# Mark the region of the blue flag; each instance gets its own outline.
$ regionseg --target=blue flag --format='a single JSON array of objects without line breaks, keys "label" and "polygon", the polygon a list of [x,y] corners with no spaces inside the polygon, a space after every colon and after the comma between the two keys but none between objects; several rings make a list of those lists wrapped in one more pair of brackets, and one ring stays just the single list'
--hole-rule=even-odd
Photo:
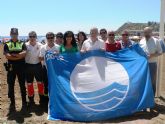
[{"label": "blue flag", "polygon": [[85,122],[90,121],[97,121],[109,119],[132,114],[138,111],[140,111],[146,108],[150,108],[154,106],[154,98],[152,89],[150,76],[148,64],[146,56],[142,49],[137,45],[135,45],[130,48],[118,51],[114,53],[101,51],[92,51],[85,53],[60,54],[58,56],[52,53],[46,53],[46,60],[48,72],[49,88],[49,103],[48,120],[62,120],[81,121]]}]

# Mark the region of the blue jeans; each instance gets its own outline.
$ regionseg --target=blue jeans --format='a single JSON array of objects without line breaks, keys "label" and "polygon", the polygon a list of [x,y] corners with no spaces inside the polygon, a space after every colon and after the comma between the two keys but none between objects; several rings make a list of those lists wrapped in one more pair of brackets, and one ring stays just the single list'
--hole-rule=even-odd
[{"label": "blue jeans", "polygon": [[157,69],[157,63],[156,62],[154,63],[149,63],[150,74],[151,78],[152,85],[154,94],[155,96],[156,90],[156,83]]}]

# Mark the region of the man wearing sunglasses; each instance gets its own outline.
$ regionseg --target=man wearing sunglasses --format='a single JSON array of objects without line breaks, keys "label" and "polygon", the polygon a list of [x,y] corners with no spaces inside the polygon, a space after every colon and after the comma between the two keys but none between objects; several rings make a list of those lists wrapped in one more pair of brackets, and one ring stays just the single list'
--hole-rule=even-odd
[{"label": "man wearing sunglasses", "polygon": [[103,28],[104,29],[100,29],[100,34],[101,38],[105,43],[107,40],[107,30]]},{"label": "man wearing sunglasses", "polygon": [[41,106],[42,104],[43,106],[44,99],[43,101],[44,89],[44,85],[42,81],[42,67],[41,62],[39,58],[39,55],[42,44],[38,42],[37,41],[37,35],[35,31],[31,31],[29,34],[29,41],[26,43],[27,51],[25,59],[26,63],[26,74],[27,88],[29,101],[31,108],[34,104],[35,106],[34,97],[34,88],[33,86],[34,76],[37,82],[38,92],[40,100],[39,102]]},{"label": "man wearing sunglasses", "polygon": [[48,32],[46,35],[47,43],[44,45],[42,47],[40,51],[40,53],[39,57],[42,62],[43,60],[43,75],[44,89],[45,87],[44,92],[44,96],[47,97],[47,103],[48,101],[48,83],[47,70],[45,60],[45,55],[47,51],[52,52],[56,54],[59,53],[59,45],[58,45],[54,43],[55,39],[55,36],[53,32]]},{"label": "man wearing sunglasses", "polygon": [[14,88],[16,76],[17,76],[20,88],[22,99],[22,109],[23,111],[26,110],[27,103],[26,100],[26,95],[25,78],[25,68],[24,70],[25,64],[26,46],[24,42],[20,41],[18,38],[18,29],[16,28],[11,28],[10,34],[11,38],[11,40],[5,43],[4,48],[4,55],[5,55],[8,62],[5,67],[6,67],[7,73],[8,92],[8,96],[10,99],[11,104],[10,105],[10,109],[11,111],[15,111],[15,101]]},{"label": "man wearing sunglasses", "polygon": [[56,43],[56,44],[61,45],[63,44],[63,33],[59,32],[56,34],[56,41],[55,39]]},{"label": "man wearing sunglasses", "polygon": [[134,41],[130,40],[129,37],[129,32],[126,30],[125,29],[122,33],[122,38],[120,42],[121,44],[121,48],[123,49],[128,48],[134,44]]},{"label": "man wearing sunglasses", "polygon": [[108,34],[108,38],[106,42],[105,43],[105,50],[108,52],[116,52],[116,51],[121,49],[121,45],[120,42],[116,41],[115,40],[115,32],[113,31],[109,31]]}]

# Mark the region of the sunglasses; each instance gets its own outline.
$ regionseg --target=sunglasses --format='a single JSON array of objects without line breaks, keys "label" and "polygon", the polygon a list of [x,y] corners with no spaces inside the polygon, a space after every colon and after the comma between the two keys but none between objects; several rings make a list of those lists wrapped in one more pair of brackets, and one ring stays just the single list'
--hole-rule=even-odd
[{"label": "sunglasses", "polygon": [[100,32],[100,34],[106,34],[106,32]]},{"label": "sunglasses", "polygon": [[54,39],[54,37],[47,37],[47,39]]},{"label": "sunglasses", "polygon": [[29,38],[36,38],[36,36],[29,36]]},{"label": "sunglasses", "polygon": [[110,34],[107,36],[115,36],[115,34]]},{"label": "sunglasses", "polygon": [[128,36],[128,34],[122,34],[122,36]]},{"label": "sunglasses", "polygon": [[55,38],[64,38],[62,36],[58,36]]}]

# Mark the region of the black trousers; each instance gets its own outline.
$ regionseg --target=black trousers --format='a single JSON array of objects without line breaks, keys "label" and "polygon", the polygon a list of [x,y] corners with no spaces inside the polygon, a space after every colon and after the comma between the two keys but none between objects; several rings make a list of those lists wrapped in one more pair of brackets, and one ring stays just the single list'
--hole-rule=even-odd
[{"label": "black trousers", "polygon": [[14,88],[16,76],[17,76],[20,88],[22,98],[22,102],[25,103],[26,103],[26,94],[25,79],[25,63],[11,64],[9,62],[10,68],[7,74],[8,91],[8,97],[10,98],[11,102],[15,102]]},{"label": "black trousers", "polygon": [[48,94],[48,79],[46,66],[43,66],[43,81],[45,90],[44,88],[45,95],[46,94]]},{"label": "black trousers", "polygon": [[37,63],[39,64],[26,64],[26,79],[27,83],[33,83],[34,79],[35,78],[37,82],[42,82],[42,67],[41,63]]}]

